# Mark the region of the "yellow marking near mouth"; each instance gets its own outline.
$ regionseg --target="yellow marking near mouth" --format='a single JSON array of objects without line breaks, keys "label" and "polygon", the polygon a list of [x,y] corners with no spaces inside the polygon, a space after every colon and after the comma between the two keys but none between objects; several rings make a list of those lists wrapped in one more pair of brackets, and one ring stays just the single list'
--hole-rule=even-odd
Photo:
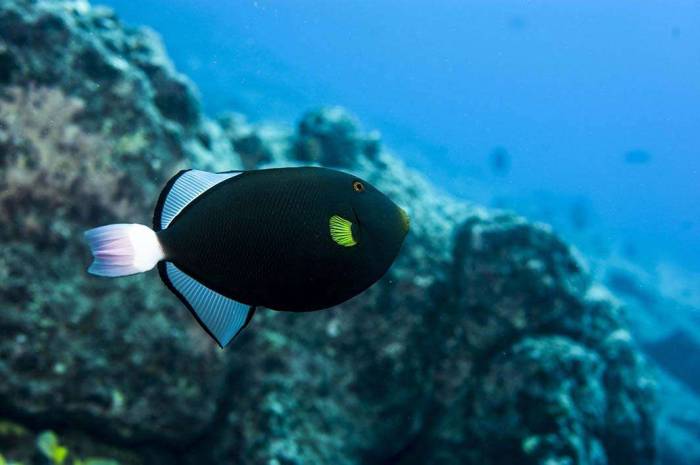
[{"label": "yellow marking near mouth", "polygon": [[410,228],[410,218],[405,210],[401,208],[399,208],[399,212],[401,217],[402,226],[405,234],[408,232]]},{"label": "yellow marking near mouth", "polygon": [[351,247],[357,244],[352,234],[352,222],[349,221],[337,215],[330,216],[329,222],[331,238],[340,245],[346,247]]}]

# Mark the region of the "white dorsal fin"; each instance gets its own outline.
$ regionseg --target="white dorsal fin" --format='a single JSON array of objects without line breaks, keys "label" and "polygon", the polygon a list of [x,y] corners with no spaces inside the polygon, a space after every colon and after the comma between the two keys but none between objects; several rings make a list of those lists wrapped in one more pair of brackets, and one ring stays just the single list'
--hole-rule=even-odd
[{"label": "white dorsal fin", "polygon": [[174,219],[186,206],[203,193],[216,185],[241,173],[241,171],[236,171],[217,173],[213,173],[197,170],[186,170],[180,172],[174,177],[170,181],[161,194],[154,215],[154,229],[157,231],[167,228]]},{"label": "white dorsal fin", "polygon": [[171,262],[162,262],[159,267],[163,281],[184,303],[203,327],[216,341],[221,347],[225,347],[249,322],[254,313],[254,307],[243,304],[228,298],[210,289],[185,273]]}]

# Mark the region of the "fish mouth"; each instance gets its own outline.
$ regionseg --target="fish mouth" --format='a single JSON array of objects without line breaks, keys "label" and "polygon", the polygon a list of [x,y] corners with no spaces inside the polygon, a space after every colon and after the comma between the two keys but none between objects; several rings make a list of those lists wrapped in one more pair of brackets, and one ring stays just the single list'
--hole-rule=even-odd
[{"label": "fish mouth", "polygon": [[404,209],[399,207],[399,213],[401,221],[402,229],[405,235],[409,232],[410,226],[410,218],[408,214]]}]

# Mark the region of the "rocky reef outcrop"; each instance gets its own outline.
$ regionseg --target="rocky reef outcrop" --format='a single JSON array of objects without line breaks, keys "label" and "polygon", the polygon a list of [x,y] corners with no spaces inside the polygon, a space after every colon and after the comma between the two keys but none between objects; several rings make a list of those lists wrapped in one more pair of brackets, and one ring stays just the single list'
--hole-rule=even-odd
[{"label": "rocky reef outcrop", "polygon": [[700,463],[700,386],[696,368],[700,362],[700,315],[697,310],[700,306],[700,289],[697,276],[662,263],[656,266],[641,267],[619,256],[596,265],[597,273],[606,284],[624,303],[630,316],[630,326],[641,348],[656,370],[660,403],[658,415],[658,449],[659,463],[666,465],[688,465]]},{"label": "rocky reef outcrop", "polygon": [[[7,0],[0,5],[0,278],[0,461],[31,463],[87,463],[412,464],[425,463],[606,465],[654,463],[654,383],[627,330],[622,308],[606,290],[591,279],[581,258],[546,227],[508,213],[491,211],[447,197],[388,151],[375,133],[365,134],[352,116],[338,107],[305,113],[296,129],[250,123],[234,113],[213,121],[201,114],[194,87],[174,70],[153,32],[123,27],[111,11],[79,1]],[[125,221],[147,223],[162,183],[180,168],[233,169],[315,163],[357,172],[410,210],[413,227],[397,263],[381,281],[364,294],[336,308],[306,315],[259,311],[250,327],[226,350],[217,349],[153,273],[107,281],[85,275],[88,258],[81,231],[96,224]]]}]

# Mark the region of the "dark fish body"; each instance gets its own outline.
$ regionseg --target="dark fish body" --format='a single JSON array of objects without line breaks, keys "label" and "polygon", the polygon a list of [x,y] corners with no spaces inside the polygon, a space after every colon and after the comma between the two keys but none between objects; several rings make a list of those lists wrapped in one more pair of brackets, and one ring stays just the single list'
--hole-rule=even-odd
[{"label": "dark fish body", "polygon": [[210,173],[194,170],[183,171],[170,180],[161,194],[155,210],[153,229],[137,224],[118,224],[104,226],[85,232],[95,259],[89,270],[93,274],[110,277],[122,276],[147,271],[157,265],[163,282],[187,307],[208,333],[223,347],[248,324],[258,306],[275,310],[299,312],[318,310],[339,304],[364,291],[384,275],[396,258],[408,229],[408,215],[386,196],[368,183],[349,174],[325,168],[301,167],[236,172]]},{"label": "dark fish body", "polygon": [[[219,184],[188,205],[167,229],[157,233],[167,258],[188,274],[215,291],[245,304],[289,311],[310,311],[334,306],[358,294],[373,284],[387,271],[397,254],[404,235],[399,209],[392,202],[365,183],[365,192],[357,193],[352,188],[353,177],[337,171],[320,168],[288,168],[245,172]],[[352,221],[357,244],[353,247],[342,247],[333,241],[328,231],[329,217],[339,215]],[[356,209],[369,211],[375,230],[363,227],[363,220],[356,218]]]}]

